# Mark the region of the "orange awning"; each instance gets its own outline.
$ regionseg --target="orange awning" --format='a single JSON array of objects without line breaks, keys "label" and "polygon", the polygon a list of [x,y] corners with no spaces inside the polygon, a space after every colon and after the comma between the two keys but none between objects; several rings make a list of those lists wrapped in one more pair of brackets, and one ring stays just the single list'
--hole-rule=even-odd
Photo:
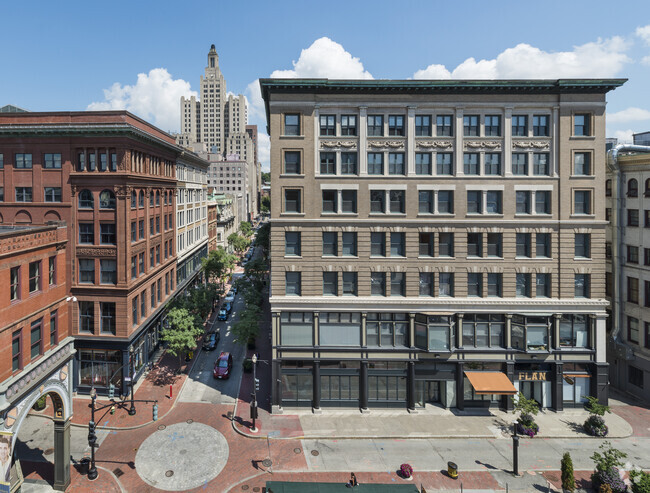
[{"label": "orange awning", "polygon": [[569,373],[565,373],[564,372],[563,377],[576,378],[588,378],[591,376],[588,374],[583,374]]},{"label": "orange awning", "polygon": [[477,394],[482,395],[486,394],[509,395],[513,395],[517,394],[517,391],[513,384],[503,372],[480,372],[466,371],[465,374]]}]

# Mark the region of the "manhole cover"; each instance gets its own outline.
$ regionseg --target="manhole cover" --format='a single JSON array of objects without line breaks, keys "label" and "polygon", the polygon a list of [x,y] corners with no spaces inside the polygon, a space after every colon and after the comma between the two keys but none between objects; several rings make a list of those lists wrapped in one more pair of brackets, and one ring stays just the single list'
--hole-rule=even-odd
[{"label": "manhole cover", "polygon": [[188,424],[192,424],[193,423],[193,419],[190,419],[186,420],[187,425]]},{"label": "manhole cover", "polygon": [[249,488],[249,486],[247,485],[242,485],[241,489],[244,491],[247,491]]},{"label": "manhole cover", "polygon": [[319,455],[319,451],[315,450],[312,450],[311,453],[312,456],[317,456]]},{"label": "manhole cover", "polygon": [[184,450],[180,450],[179,453],[181,455],[185,455],[187,452],[187,450],[183,449]]},{"label": "manhole cover", "polygon": [[301,449],[299,448],[294,448],[293,450],[295,454],[299,454],[301,453]]},{"label": "manhole cover", "polygon": [[158,430],[163,430],[167,427],[164,425],[159,425],[158,428]]},{"label": "manhole cover", "polygon": [[265,467],[270,467],[272,465],[272,461],[269,459],[265,459],[262,461],[262,465]]},{"label": "manhole cover", "polygon": [[43,453],[45,455],[50,455],[54,453],[54,448],[50,448],[46,449]]},{"label": "manhole cover", "polygon": [[169,470],[165,472],[165,476],[168,477],[170,477],[174,475],[174,471],[170,470]]},{"label": "manhole cover", "polygon": [[117,468],[113,470],[113,474],[117,477],[121,477],[124,473],[120,468]]}]

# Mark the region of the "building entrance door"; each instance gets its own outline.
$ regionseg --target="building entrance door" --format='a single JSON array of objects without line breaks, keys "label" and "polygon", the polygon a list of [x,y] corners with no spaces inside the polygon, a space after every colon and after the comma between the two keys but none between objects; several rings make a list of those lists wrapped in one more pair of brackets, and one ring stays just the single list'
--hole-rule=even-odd
[{"label": "building entrance door", "polygon": [[417,402],[420,407],[423,407],[427,404],[441,404],[441,384],[444,382],[438,381],[416,381]]}]

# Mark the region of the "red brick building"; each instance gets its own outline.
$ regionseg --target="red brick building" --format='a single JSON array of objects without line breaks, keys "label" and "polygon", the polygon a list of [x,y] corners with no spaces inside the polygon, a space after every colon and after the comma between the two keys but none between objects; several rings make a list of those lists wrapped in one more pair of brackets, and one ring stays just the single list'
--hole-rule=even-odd
[{"label": "red brick building", "polygon": [[[176,289],[175,161],[181,151],[171,136],[126,111],[101,112],[12,113],[0,114],[0,217],[1,224],[41,225],[49,221],[63,221],[67,224],[69,256],[59,272],[69,280],[69,296],[77,300],[71,303],[69,329],[76,340],[77,357],[74,379],[75,388],[83,393],[93,386],[101,392],[112,382],[125,391],[124,379],[133,365],[137,377],[157,347],[165,306]],[[3,283],[0,293],[7,289]]]}]

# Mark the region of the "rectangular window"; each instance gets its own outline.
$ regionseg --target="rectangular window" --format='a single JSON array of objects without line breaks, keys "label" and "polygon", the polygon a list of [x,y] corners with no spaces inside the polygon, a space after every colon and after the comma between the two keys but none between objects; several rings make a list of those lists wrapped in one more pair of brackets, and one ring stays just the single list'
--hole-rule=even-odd
[{"label": "rectangular window", "polygon": [[531,214],[531,206],[530,201],[531,191],[516,191],[516,214]]},{"label": "rectangular window", "polygon": [[516,233],[516,256],[520,257],[531,258],[531,233]]},{"label": "rectangular window", "polygon": [[591,136],[590,114],[575,114],[574,117],[574,136]]},{"label": "rectangular window", "polygon": [[454,214],[454,191],[439,190],[437,195],[438,201],[438,208],[437,212],[440,214]]},{"label": "rectangular window", "polygon": [[577,298],[590,298],[590,274],[575,274],[574,282],[575,288],[575,292],[574,296]]},{"label": "rectangular window", "polygon": [[20,281],[20,266],[10,268],[10,300],[12,301],[17,300],[21,298]]},{"label": "rectangular window", "polygon": [[634,343],[639,344],[639,321],[636,317],[627,316],[627,337],[628,341]]},{"label": "rectangular window", "polygon": [[371,296],[386,296],[386,277],[385,273],[381,272],[371,272]]},{"label": "rectangular window", "polygon": [[628,364],[628,381],[630,384],[642,389],[644,388],[644,371]]},{"label": "rectangular window", "polygon": [[468,273],[468,296],[478,297],[482,297],[483,289],[482,282],[483,284],[482,273]]},{"label": "rectangular window", "polygon": [[300,135],[300,114],[284,114],[284,135],[289,136],[296,136]]},{"label": "rectangular window", "polygon": [[116,260],[112,259],[100,259],[100,284],[117,284],[117,269]]},{"label": "rectangular window", "polygon": [[531,273],[516,273],[516,297],[531,297]]},{"label": "rectangular window", "polygon": [[62,202],[62,191],[61,187],[44,187],[44,202]]},{"label": "rectangular window", "polygon": [[116,225],[112,223],[100,223],[100,243],[103,244],[112,244],[112,245],[116,244]]},{"label": "rectangular window", "polygon": [[404,153],[389,153],[389,171],[388,169],[390,175],[405,175],[404,157]]},{"label": "rectangular window", "polygon": [[533,153],[533,174],[539,176],[550,176],[549,159],[549,153]]},{"label": "rectangular window", "polygon": [[137,255],[135,255],[131,257],[131,278],[134,279],[137,277]]},{"label": "rectangular window", "polygon": [[438,233],[438,257],[454,257],[454,233]]},{"label": "rectangular window", "polygon": [[528,175],[528,154],[524,153],[512,153],[512,174],[515,175],[525,176]]},{"label": "rectangular window", "polygon": [[433,273],[419,273],[419,296],[434,297],[434,284]]},{"label": "rectangular window", "polygon": [[79,223],[79,243],[86,244],[94,244],[94,223]]},{"label": "rectangular window", "polygon": [[132,300],[132,322],[134,326],[138,324],[138,296],[135,296]]},{"label": "rectangular window", "polygon": [[535,194],[535,214],[551,214],[551,191],[542,191],[538,190]]},{"label": "rectangular window", "polygon": [[117,171],[117,154],[115,153],[111,153],[110,157],[111,159],[111,171]]},{"label": "rectangular window", "polygon": [[332,175],[336,174],[336,153],[332,152],[320,152],[320,174],[328,174]]},{"label": "rectangular window", "polygon": [[357,119],[356,115],[341,115],[341,136],[357,136]]},{"label": "rectangular window", "polygon": [[154,249],[152,246],[150,249],[150,268],[152,268],[155,266],[155,262]]},{"label": "rectangular window", "polygon": [[574,190],[574,214],[583,215],[590,215],[592,210],[591,197],[591,190]]},{"label": "rectangular window", "polygon": [[482,257],[482,251],[483,247],[482,242],[482,233],[467,233],[467,241],[468,257]]},{"label": "rectangular window", "polygon": [[341,213],[357,213],[357,190],[341,190]]},{"label": "rectangular window", "polygon": [[79,259],[79,283],[88,283],[95,284],[95,259]]},{"label": "rectangular window", "polygon": [[48,284],[51,285],[55,285],[56,283],[56,257],[50,257],[48,260]]},{"label": "rectangular window", "polygon": [[19,153],[15,155],[15,168],[22,169],[32,169],[32,154]]},{"label": "rectangular window", "polygon": [[156,283],[157,291],[157,302],[160,303],[162,299],[162,279],[158,279]]},{"label": "rectangular window", "polygon": [[405,288],[406,280],[405,273],[401,272],[391,272],[391,296],[395,297],[396,296],[402,297],[405,296]]},{"label": "rectangular window", "polygon": [[136,242],[138,238],[137,237],[137,225],[136,221],[131,221],[131,242]]},{"label": "rectangular window", "polygon": [[336,136],[336,119],[335,115],[320,115],[319,119],[320,121],[320,136]]},{"label": "rectangular window", "polygon": [[439,273],[438,292],[438,297],[454,297],[454,273]]},{"label": "rectangular window", "polygon": [[390,115],[388,121],[389,125],[389,136],[404,136],[405,134],[404,117],[400,115]]},{"label": "rectangular window", "polygon": [[479,153],[464,153],[464,173],[467,175],[480,175],[479,157]]},{"label": "rectangular window", "polygon": [[383,162],[383,153],[376,153],[372,152],[368,154],[368,174],[373,175],[384,175]]},{"label": "rectangular window", "polygon": [[436,136],[453,136],[452,115],[438,115],[436,119]]},{"label": "rectangular window", "polygon": [[453,166],[452,162],[453,158],[453,153],[442,153],[438,152],[436,155],[436,171],[437,175],[453,175]]},{"label": "rectangular window", "polygon": [[351,152],[341,152],[341,175],[357,175],[357,153]]},{"label": "rectangular window", "polygon": [[591,152],[575,152],[574,155],[574,175],[583,176],[591,175]]},{"label": "rectangular window", "polygon": [[290,296],[301,296],[301,272],[285,272],[285,295]]},{"label": "rectangular window", "polygon": [[631,303],[638,304],[639,300],[639,279],[631,277],[627,277],[627,301]]},{"label": "rectangular window", "polygon": [[144,252],[140,253],[139,254],[139,274],[141,275],[145,273],[145,263]]},{"label": "rectangular window", "polygon": [[156,234],[159,234],[160,232],[160,216],[158,216],[155,218],[156,226]]},{"label": "rectangular window", "polygon": [[416,175],[431,175],[432,170],[431,161],[431,153],[415,153],[415,159]]},{"label": "rectangular window", "polygon": [[50,348],[58,344],[58,315],[56,310],[50,312]]},{"label": "rectangular window", "polygon": [[390,198],[389,209],[390,213],[405,213],[405,190],[389,190],[389,200]]},{"label": "rectangular window", "polygon": [[501,136],[501,116],[497,115],[486,115],[484,125],[485,123],[485,136]]},{"label": "rectangular window", "polygon": [[356,257],[357,255],[357,232],[342,232],[342,255]]},{"label": "rectangular window", "polygon": [[533,115],[533,136],[537,136],[548,137],[549,135],[549,115]]},{"label": "rectangular window", "polygon": [[380,256],[382,257],[386,255],[385,233],[381,232],[371,232],[371,256]]},{"label": "rectangular window", "polygon": [[488,257],[496,257],[500,258],[504,255],[502,255],[503,233],[487,233],[487,253]]},{"label": "rectangular window", "polygon": [[501,175],[501,153],[485,153],[484,172],[485,175]]},{"label": "rectangular window", "polygon": [[357,296],[357,272],[342,272],[343,289],[342,296]]},{"label": "rectangular window", "polygon": [[386,213],[385,204],[385,195],[386,195],[384,190],[370,190],[370,213]]},{"label": "rectangular window", "polygon": [[44,156],[44,167],[47,169],[61,169],[61,153],[45,153]]},{"label": "rectangular window", "polygon": [[367,115],[367,130],[368,136],[383,136],[384,131],[383,128],[383,115]]},{"label": "rectangular window", "polygon": [[405,257],[405,233],[390,233],[390,257]]},{"label": "rectangular window", "polygon": [[434,233],[419,233],[419,257],[434,257]]},{"label": "rectangular window", "polygon": [[101,153],[99,154],[100,160],[99,167],[99,171],[106,171],[107,169],[107,159],[108,157],[106,153]]},{"label": "rectangular window", "polygon": [[0,202],[4,202],[4,187],[0,187]]},{"label": "rectangular window", "polygon": [[563,314],[560,320],[560,347],[588,347],[588,338],[587,317],[584,315],[577,315]]},{"label": "rectangular window", "polygon": [[503,275],[500,273],[487,273],[488,289],[488,297],[502,297],[502,286],[503,282],[502,279]]},{"label": "rectangular window", "polygon": [[91,171],[95,171],[96,167],[96,154],[94,153],[90,153],[88,157],[89,158],[89,162],[88,169]]},{"label": "rectangular window", "polygon": [[467,191],[467,213],[482,213],[482,191],[475,191],[469,190],[471,191]]},{"label": "rectangular window", "polygon": [[524,137],[528,136],[528,129],[527,125],[528,121],[526,115],[514,115],[511,117],[512,125],[512,137]]},{"label": "rectangular window", "polygon": [[338,256],[338,232],[322,232],[322,256]]},{"label": "rectangular window", "polygon": [[416,115],[415,118],[415,136],[431,136],[431,117],[428,115]]},{"label": "rectangular window", "polygon": [[144,220],[142,219],[141,221],[140,219],[138,225],[139,239],[144,239],[145,235],[144,230]]},{"label": "rectangular window", "polygon": [[116,334],[116,318],[115,303],[109,302],[100,302],[100,332],[103,333]]},{"label": "rectangular window", "polygon": [[338,272],[323,272],[323,296],[338,296]]},{"label": "rectangular window", "polygon": [[536,258],[551,258],[551,238],[550,233],[536,233]]},{"label": "rectangular window", "polygon": [[94,332],[94,301],[79,301],[79,312],[80,316],[79,323],[79,332],[87,332],[91,333]]},{"label": "rectangular window", "polygon": [[337,197],[338,198],[338,190],[322,190],[322,213],[338,213]]},{"label": "rectangular window", "polygon": [[20,329],[12,334],[12,371],[16,371],[23,368],[22,355],[22,339]]},{"label": "rectangular window", "polygon": [[37,261],[29,263],[29,291],[30,293],[42,290],[41,289],[41,261]]},{"label": "rectangular window", "polygon": [[479,115],[467,115],[463,117],[464,136],[480,136],[479,121]]},{"label": "rectangular window", "polygon": [[32,202],[32,187],[15,187],[15,202]]},{"label": "rectangular window", "polygon": [[536,297],[543,297],[547,298],[550,297],[551,287],[551,279],[550,274],[546,273],[536,273]]},{"label": "rectangular window", "polygon": [[502,191],[486,191],[486,214],[502,214]]},{"label": "rectangular window", "polygon": [[418,190],[419,203],[419,207],[418,212],[422,214],[430,214],[434,213],[434,192],[431,190]]},{"label": "rectangular window", "polygon": [[285,232],[285,256],[301,256],[301,232]]},{"label": "rectangular window", "polygon": [[580,258],[591,258],[591,252],[590,243],[591,235],[588,233],[576,233],[574,236],[574,256]]},{"label": "rectangular window", "polygon": [[42,342],[42,319],[40,319],[31,323],[30,332],[30,355],[31,361],[43,353]]},{"label": "rectangular window", "polygon": [[285,204],[284,213],[301,213],[301,190],[297,189],[285,189]]},{"label": "rectangular window", "polygon": [[[153,236],[155,231],[154,226],[154,219],[152,216],[149,220],[150,230],[150,236]],[[192,222],[191,221],[191,216],[189,213],[192,211],[188,211],[188,223]]]}]

